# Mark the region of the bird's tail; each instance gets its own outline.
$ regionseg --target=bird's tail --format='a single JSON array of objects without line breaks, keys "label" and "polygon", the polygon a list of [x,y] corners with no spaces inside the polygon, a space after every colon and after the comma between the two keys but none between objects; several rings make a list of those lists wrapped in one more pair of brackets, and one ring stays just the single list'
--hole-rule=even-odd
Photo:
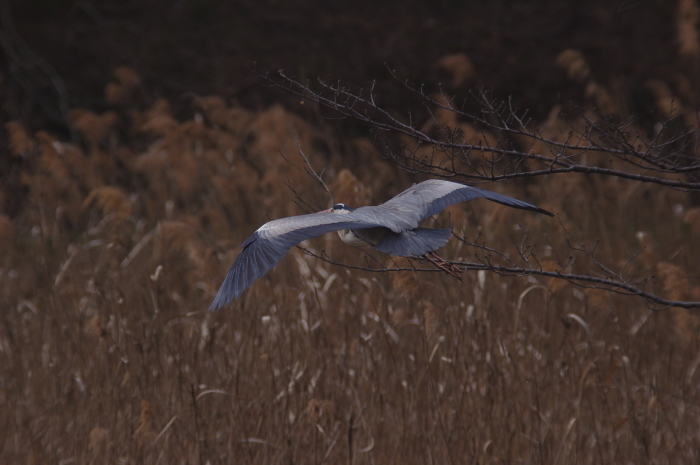
[{"label": "bird's tail", "polygon": [[407,230],[400,233],[389,232],[385,234],[375,247],[377,250],[399,256],[410,257],[419,257],[429,252],[435,251],[446,244],[452,235],[452,229],[439,229],[418,228],[411,230]]}]

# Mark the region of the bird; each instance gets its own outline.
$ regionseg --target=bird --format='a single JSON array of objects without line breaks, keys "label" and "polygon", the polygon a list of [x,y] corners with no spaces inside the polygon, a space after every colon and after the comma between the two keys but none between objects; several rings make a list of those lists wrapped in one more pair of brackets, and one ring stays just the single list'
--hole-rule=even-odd
[{"label": "bird", "polygon": [[399,256],[427,258],[453,275],[455,270],[433,252],[447,243],[452,234],[452,229],[432,229],[419,227],[420,221],[432,216],[457,203],[482,198],[511,207],[554,216],[549,212],[534,205],[491,191],[447,180],[431,179],[413,185],[381,205],[361,207],[354,209],[342,203],[335,204],[329,209],[323,211],[273,220],[264,224],[242,243],[240,252],[232,265],[209,308],[214,311],[226,306],[239,297],[253,282],[267,273],[286,253],[290,248],[305,240],[331,232],[338,232],[343,242],[356,247],[371,247],[379,251]]}]

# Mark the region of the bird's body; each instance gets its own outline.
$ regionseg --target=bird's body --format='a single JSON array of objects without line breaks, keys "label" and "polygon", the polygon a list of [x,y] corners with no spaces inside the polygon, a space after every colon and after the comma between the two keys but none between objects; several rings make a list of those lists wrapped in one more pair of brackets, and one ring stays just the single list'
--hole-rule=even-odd
[{"label": "bird's body", "polygon": [[338,233],[343,242],[354,247],[375,247],[386,234],[389,230],[383,227],[376,227],[378,228],[356,229],[347,229],[339,230]]},{"label": "bird's body", "polygon": [[273,220],[263,225],[242,244],[242,250],[234,262],[210,307],[212,311],[226,305],[236,298],[257,279],[261,277],[285,255],[288,249],[304,240],[337,230],[343,242],[358,247],[372,247],[383,252],[406,257],[421,257],[442,247],[452,235],[451,229],[427,229],[418,227],[420,221],[437,213],[453,204],[478,198],[483,198],[512,207],[543,213],[552,216],[552,214],[533,205],[487,190],[443,180],[429,180],[414,185],[383,204],[352,209],[343,204],[337,204],[327,211]]}]

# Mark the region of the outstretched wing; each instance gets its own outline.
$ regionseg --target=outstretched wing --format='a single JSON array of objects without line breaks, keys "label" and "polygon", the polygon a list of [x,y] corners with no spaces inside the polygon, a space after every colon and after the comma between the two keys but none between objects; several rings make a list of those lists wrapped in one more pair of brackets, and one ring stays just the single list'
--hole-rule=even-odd
[{"label": "outstretched wing", "polygon": [[417,228],[419,222],[424,219],[440,212],[453,204],[478,198],[484,198],[511,207],[533,211],[553,216],[550,212],[533,205],[501,194],[470,186],[443,180],[428,180],[413,186],[381,205],[373,207],[363,207],[356,209],[353,213],[368,220],[389,228],[396,233]]},{"label": "outstretched wing", "polygon": [[337,214],[326,212],[295,216],[271,221],[262,226],[249,237],[241,246],[242,250],[231,267],[209,309],[216,310],[230,303],[234,298],[238,298],[246,288],[269,271],[286,253],[293,246],[307,239],[319,236],[325,233],[345,229],[361,229],[379,226],[362,218],[355,218],[353,213],[343,214]]}]

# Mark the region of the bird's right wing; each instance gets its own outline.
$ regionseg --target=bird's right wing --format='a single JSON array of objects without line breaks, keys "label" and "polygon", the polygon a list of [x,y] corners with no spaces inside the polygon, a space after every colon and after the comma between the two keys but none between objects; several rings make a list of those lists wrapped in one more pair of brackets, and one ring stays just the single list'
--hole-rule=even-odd
[{"label": "bird's right wing", "polygon": [[262,226],[249,237],[241,246],[242,250],[235,260],[209,309],[216,310],[230,303],[234,298],[238,298],[253,282],[264,275],[283,257],[290,248],[307,239],[319,236],[326,233],[346,229],[360,229],[381,226],[361,218],[354,218],[353,213],[345,214],[336,214],[328,212],[320,212],[311,214],[290,217],[271,221]]},{"label": "bird's right wing", "polygon": [[398,233],[418,227],[420,221],[437,213],[454,204],[478,198],[484,198],[511,207],[538,212],[551,216],[552,214],[534,205],[494,192],[450,181],[433,179],[414,185],[383,204],[377,206],[357,208],[353,213]]}]

